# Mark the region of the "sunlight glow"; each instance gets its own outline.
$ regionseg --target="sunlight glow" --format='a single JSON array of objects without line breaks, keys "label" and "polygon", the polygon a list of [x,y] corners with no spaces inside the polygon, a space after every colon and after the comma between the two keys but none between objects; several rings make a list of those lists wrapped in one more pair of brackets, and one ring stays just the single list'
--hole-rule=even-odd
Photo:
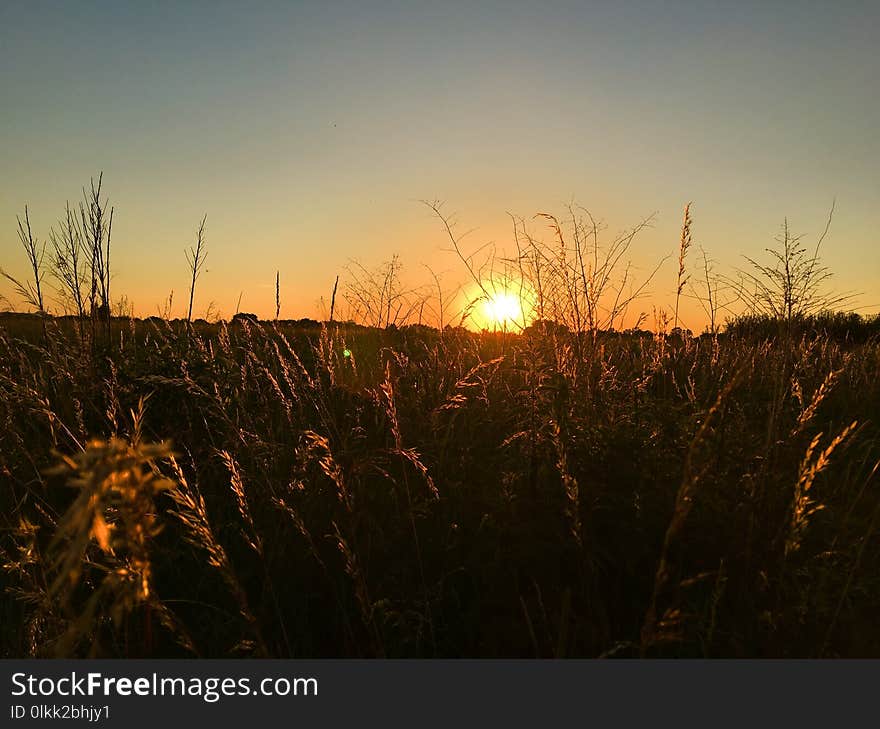
[{"label": "sunlight glow", "polygon": [[491,323],[501,326],[506,326],[516,323],[521,322],[523,317],[523,310],[521,302],[517,295],[508,291],[500,291],[493,294],[492,297],[485,302],[485,314]]}]

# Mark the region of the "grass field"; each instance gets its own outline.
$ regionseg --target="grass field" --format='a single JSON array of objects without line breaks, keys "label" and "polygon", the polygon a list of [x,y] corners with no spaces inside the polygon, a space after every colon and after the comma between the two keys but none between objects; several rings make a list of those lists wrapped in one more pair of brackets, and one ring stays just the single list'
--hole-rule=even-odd
[{"label": "grass field", "polygon": [[234,656],[311,657],[880,656],[880,542],[877,531],[880,508],[880,349],[875,322],[829,317],[784,326],[767,319],[742,319],[719,336],[583,333],[533,326],[522,334],[282,323],[199,324],[113,319],[108,333],[81,338],[74,320],[7,315],[0,320],[0,485],[4,590],[0,614],[2,656]]}]

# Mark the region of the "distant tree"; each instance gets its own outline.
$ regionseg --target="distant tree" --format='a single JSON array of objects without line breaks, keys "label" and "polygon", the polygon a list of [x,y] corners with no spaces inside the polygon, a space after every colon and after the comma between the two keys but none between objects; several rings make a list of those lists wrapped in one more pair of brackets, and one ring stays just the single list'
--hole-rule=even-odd
[{"label": "distant tree", "polygon": [[318,328],[320,325],[318,321],[310,318],[303,318],[298,320],[292,321],[294,325],[301,328]]},{"label": "distant tree", "polygon": [[782,230],[776,238],[777,247],[765,249],[772,259],[766,264],[760,263],[751,258],[745,257],[752,269],[738,271],[737,290],[739,296],[753,314],[764,315],[789,323],[798,317],[809,316],[824,310],[831,310],[850,299],[851,295],[828,292],[824,287],[832,275],[828,268],[821,264],[819,250],[829,230],[834,211],[833,203],[824,230],[812,251],[805,246],[800,235],[794,235],[790,232],[788,220],[784,220]]},{"label": "distant tree", "polygon": [[560,335],[565,335],[570,334],[570,329],[564,324],[558,323],[552,320],[546,319],[538,319],[525,327],[522,334],[531,335],[549,335],[553,334]]}]

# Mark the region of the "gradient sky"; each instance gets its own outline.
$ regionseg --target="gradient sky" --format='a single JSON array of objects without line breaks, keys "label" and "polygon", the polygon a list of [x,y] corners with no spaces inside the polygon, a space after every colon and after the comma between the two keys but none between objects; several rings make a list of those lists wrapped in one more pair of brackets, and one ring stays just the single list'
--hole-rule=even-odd
[{"label": "gradient sky", "polygon": [[[449,284],[463,276],[431,214],[417,200],[442,198],[464,228],[476,228],[467,241],[513,246],[507,211],[528,217],[539,211],[560,212],[572,199],[605,220],[613,233],[658,210],[657,224],[633,245],[633,262],[644,271],[676,248],[683,204],[693,200],[694,238],[725,268],[741,264],[741,254],[760,255],[787,215],[794,231],[816,240],[834,198],[838,205],[824,254],[839,289],[858,290],[866,311],[880,301],[880,252],[875,233],[880,200],[879,3],[873,2],[479,2],[161,3],[1,2],[0,18],[0,267],[20,275],[26,272],[16,236],[15,215],[28,203],[34,228],[41,237],[101,169],[114,207],[114,289],[127,294],[141,315],[153,314],[173,288],[177,315],[183,315],[187,273],[184,251],[206,213],[209,260],[194,307],[201,316],[211,300],[229,317],[242,291],[241,309],[269,317],[274,311],[274,274],[281,269],[283,317],[316,316],[318,298],[329,295],[336,274],[353,258],[373,267],[398,252],[411,279],[426,282],[423,262],[443,272]],[[670,261],[651,287],[657,304],[668,304],[675,287],[675,265]]]}]

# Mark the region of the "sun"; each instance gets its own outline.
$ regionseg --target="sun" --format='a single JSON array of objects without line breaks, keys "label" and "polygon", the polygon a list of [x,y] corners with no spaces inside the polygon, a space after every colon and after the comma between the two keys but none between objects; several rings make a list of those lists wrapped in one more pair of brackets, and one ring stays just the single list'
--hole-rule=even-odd
[{"label": "sun", "polygon": [[492,323],[499,326],[505,327],[522,321],[523,317],[523,311],[522,304],[518,296],[508,291],[500,291],[490,295],[485,302],[485,314],[488,320]]}]

